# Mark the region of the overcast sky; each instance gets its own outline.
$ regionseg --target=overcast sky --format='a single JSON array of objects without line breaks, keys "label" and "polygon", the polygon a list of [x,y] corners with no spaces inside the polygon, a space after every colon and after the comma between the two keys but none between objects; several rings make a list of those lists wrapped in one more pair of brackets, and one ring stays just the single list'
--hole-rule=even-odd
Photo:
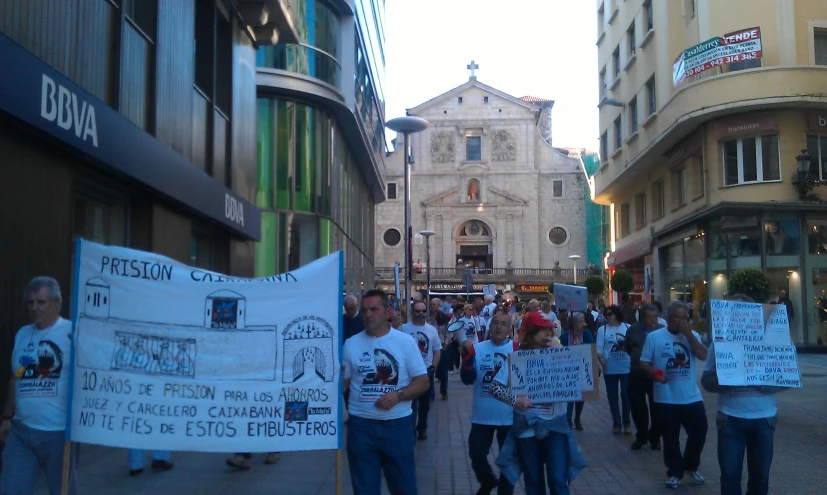
[{"label": "overcast sky", "polygon": [[470,74],[466,67],[473,58],[480,67],[476,74],[479,81],[516,97],[531,95],[555,100],[553,112],[553,145],[560,147],[585,147],[596,151],[599,139],[597,101],[596,9],[594,0],[511,0],[507,2],[487,0],[388,0],[386,4],[387,25],[386,32],[387,119],[404,115],[404,111],[466,82]]}]

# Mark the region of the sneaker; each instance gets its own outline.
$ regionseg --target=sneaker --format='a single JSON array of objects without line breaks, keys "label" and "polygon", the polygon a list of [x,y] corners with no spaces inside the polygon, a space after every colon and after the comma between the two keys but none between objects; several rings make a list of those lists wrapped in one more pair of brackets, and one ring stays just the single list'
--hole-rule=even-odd
[{"label": "sneaker", "polygon": [[672,489],[676,489],[680,486],[680,482],[679,478],[672,476],[666,480],[665,485],[668,488]]},{"label": "sneaker", "polygon": [[450,372],[450,375],[454,375],[455,373],[454,369],[453,371],[452,369]]},{"label": "sneaker", "polygon": [[225,462],[228,466],[243,470],[248,470],[251,468],[252,462],[250,458],[246,458],[240,455],[234,455],[234,456],[227,458]]},{"label": "sneaker", "polygon": [[144,469],[143,468],[139,469],[129,470],[129,476],[137,476],[144,472]]},{"label": "sneaker", "polygon": [[575,429],[580,431],[584,430],[584,428],[581,422],[579,421],[575,421]]},{"label": "sneaker", "polygon": [[268,465],[277,464],[280,460],[280,453],[276,452],[274,453],[270,453],[266,454],[264,461],[264,463]]},{"label": "sneaker", "polygon": [[651,443],[650,445],[652,450],[655,451],[660,451],[661,449],[661,445],[658,441],[658,443]]},{"label": "sneaker", "polygon": [[692,472],[688,472],[690,480],[697,485],[702,485],[705,483],[705,479],[699,471],[696,471]]},{"label": "sneaker", "polygon": [[620,434],[621,432],[621,428],[619,427],[613,427],[612,432],[614,434]]},{"label": "sneaker", "polygon": [[635,451],[640,450],[645,443],[638,440],[635,440],[631,445],[631,450]]},{"label": "sneaker", "polygon": [[167,471],[173,468],[173,464],[167,461],[161,460],[153,460],[150,467],[154,470],[163,471]]},{"label": "sneaker", "polygon": [[626,426],[625,428],[624,426],[624,434],[626,435],[630,435],[632,434],[632,430],[631,427]]},{"label": "sneaker", "polygon": [[443,401],[447,401],[448,399],[448,395],[447,393],[443,393],[442,395],[441,393],[441,397]]}]

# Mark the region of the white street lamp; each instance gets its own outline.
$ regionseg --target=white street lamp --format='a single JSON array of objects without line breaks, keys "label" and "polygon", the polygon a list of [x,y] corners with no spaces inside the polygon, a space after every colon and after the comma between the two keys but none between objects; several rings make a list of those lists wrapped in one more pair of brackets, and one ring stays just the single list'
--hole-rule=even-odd
[{"label": "white street lamp", "polygon": [[573,262],[573,281],[576,286],[577,283],[577,279],[576,266],[577,260],[581,259],[581,255],[574,254],[569,256],[569,257]]},{"label": "white street lamp", "polygon": [[404,185],[405,260],[405,281],[406,293],[405,291],[406,305],[405,303],[407,321],[411,321],[411,308],[412,248],[411,244],[412,240],[412,234],[410,222],[411,197],[410,194],[410,167],[409,144],[409,134],[420,132],[424,130],[428,127],[428,121],[417,117],[407,116],[393,119],[386,123],[386,127],[403,135]]}]

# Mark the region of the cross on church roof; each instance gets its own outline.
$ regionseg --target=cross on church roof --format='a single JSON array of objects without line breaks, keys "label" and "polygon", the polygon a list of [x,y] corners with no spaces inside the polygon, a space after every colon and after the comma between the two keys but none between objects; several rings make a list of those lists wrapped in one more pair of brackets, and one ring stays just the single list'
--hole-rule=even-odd
[{"label": "cross on church roof", "polygon": [[467,65],[467,69],[471,71],[471,75],[470,78],[472,79],[476,79],[475,72],[476,69],[479,69],[479,65],[475,63],[475,62],[473,59],[469,65]]}]

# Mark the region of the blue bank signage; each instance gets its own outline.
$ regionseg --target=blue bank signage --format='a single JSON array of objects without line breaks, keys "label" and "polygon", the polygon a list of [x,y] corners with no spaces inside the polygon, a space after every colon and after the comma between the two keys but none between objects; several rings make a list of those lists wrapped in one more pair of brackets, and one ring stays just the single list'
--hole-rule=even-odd
[{"label": "blue bank signage", "polygon": [[0,79],[0,110],[43,132],[103,165],[123,174],[153,189],[170,200],[226,226],[238,235],[260,241],[260,211],[253,205],[223,185],[214,180],[183,157],[132,123],[116,111],[46,64],[5,35],[0,34],[0,65],[3,69]]}]

